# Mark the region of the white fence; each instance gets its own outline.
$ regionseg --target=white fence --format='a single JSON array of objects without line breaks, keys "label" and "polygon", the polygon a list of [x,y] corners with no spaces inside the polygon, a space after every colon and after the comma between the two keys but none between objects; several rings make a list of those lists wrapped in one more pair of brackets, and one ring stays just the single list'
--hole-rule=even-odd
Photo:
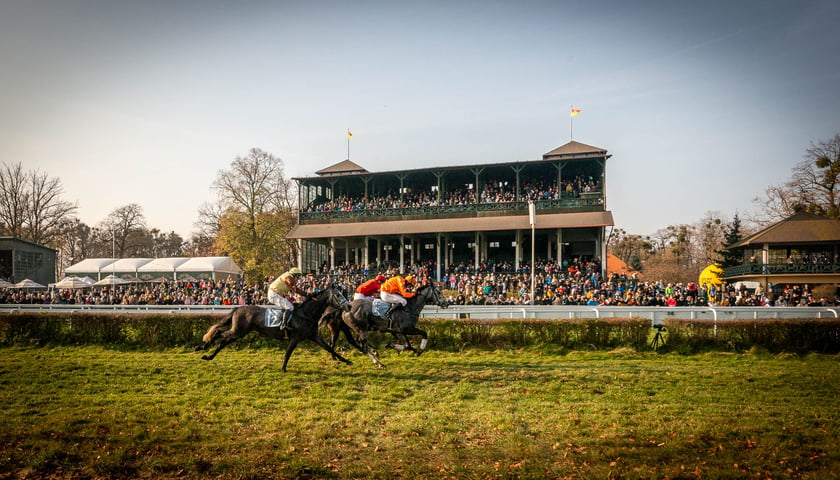
[{"label": "white fence", "polygon": [[[469,306],[453,305],[446,309],[428,305],[421,314],[421,318],[466,319],[567,319],[622,318],[638,317],[650,319],[654,325],[668,318],[725,320],[742,319],[837,318],[840,307],[657,307],[540,306],[518,305],[488,306]],[[78,312],[136,314],[164,313],[169,314],[224,314],[237,306],[207,305],[57,305],[0,304],[0,312],[55,312],[74,313]]]}]

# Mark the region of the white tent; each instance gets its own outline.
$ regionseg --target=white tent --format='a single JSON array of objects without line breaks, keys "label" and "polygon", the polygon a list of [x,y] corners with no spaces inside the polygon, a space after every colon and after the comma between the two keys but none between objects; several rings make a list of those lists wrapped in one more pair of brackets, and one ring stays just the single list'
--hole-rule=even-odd
[{"label": "white tent", "polygon": [[65,275],[72,275],[81,277],[86,276],[96,279],[102,278],[101,271],[106,275],[112,271],[108,267],[116,261],[116,259],[110,258],[90,258],[77,263],[65,269]]},{"label": "white tent", "polygon": [[197,279],[208,278],[219,280],[225,279],[229,277],[239,277],[242,273],[241,268],[229,257],[194,257],[185,262],[177,267],[178,279],[182,279],[180,273],[188,273]]},{"label": "white tent", "polygon": [[65,269],[65,274],[79,276],[85,275],[98,279],[111,275],[130,279],[137,277],[144,281],[148,281],[165,277],[173,279],[183,280],[187,274],[197,279],[214,279],[221,280],[231,277],[239,277],[242,273],[241,268],[229,257],[169,257],[156,259],[144,258],[110,259],[102,258],[84,260]]},{"label": "white tent", "polygon": [[129,280],[138,276],[138,269],[152,261],[152,258],[123,258],[117,260],[102,270],[101,273],[104,274],[114,275]]},{"label": "white tent", "polygon": [[137,269],[138,277],[146,281],[159,281],[160,278],[167,278],[172,281],[175,277],[177,267],[188,261],[190,257],[170,257],[166,258],[157,258],[141,266]]},{"label": "white tent", "polygon": [[30,279],[24,279],[16,284],[10,288],[25,289],[42,289],[47,288],[46,286],[38,283]]},{"label": "white tent", "polygon": [[121,278],[112,275],[108,275],[94,284],[95,286],[116,285],[121,285],[130,283],[130,282]]},{"label": "white tent", "polygon": [[70,276],[63,279],[56,283],[51,285],[52,287],[60,289],[72,289],[89,288],[93,285],[80,278],[74,276]]},{"label": "white tent", "polygon": [[13,283],[0,279],[0,288],[7,288],[12,287],[15,285]]}]

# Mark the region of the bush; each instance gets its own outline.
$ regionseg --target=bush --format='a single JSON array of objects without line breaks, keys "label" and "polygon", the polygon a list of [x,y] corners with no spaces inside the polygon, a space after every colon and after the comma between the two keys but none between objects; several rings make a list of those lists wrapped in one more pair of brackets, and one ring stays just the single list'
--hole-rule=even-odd
[{"label": "bush", "polygon": [[[0,314],[0,345],[103,345],[145,349],[158,349],[196,346],[209,327],[221,318],[223,314],[161,314],[45,313],[17,312]],[[613,349],[625,346],[639,351],[650,349],[654,331],[650,326],[650,320],[637,318],[623,319],[581,319],[467,320],[423,319],[418,326],[429,333],[430,347],[441,350],[457,351],[466,348],[519,348],[531,346],[550,346],[574,349]],[[709,350],[741,352],[756,348],[771,352],[814,353],[840,353],[840,319],[804,319],[788,320],[768,319],[719,321],[670,319],[665,322],[663,351],[690,353]],[[233,344],[238,347],[277,346],[277,341],[253,334]],[[375,335],[382,341],[390,340],[390,335]]]}]

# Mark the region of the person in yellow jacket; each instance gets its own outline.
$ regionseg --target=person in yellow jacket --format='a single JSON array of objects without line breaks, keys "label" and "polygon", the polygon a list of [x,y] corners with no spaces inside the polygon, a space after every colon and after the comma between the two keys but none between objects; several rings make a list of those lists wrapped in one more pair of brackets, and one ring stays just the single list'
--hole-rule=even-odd
[{"label": "person in yellow jacket", "polygon": [[417,282],[414,276],[409,274],[405,277],[398,275],[393,276],[384,282],[380,289],[380,298],[385,301],[391,304],[391,305],[386,315],[389,319],[397,305],[405,307],[407,303],[406,299],[417,295],[413,290]]},{"label": "person in yellow jacket", "polygon": [[267,296],[269,302],[275,305],[284,312],[281,322],[280,328],[285,328],[295,307],[287,297],[288,293],[294,293],[303,296],[307,294],[296,284],[302,275],[302,271],[298,267],[294,267],[277,277],[270,285],[268,289]]}]

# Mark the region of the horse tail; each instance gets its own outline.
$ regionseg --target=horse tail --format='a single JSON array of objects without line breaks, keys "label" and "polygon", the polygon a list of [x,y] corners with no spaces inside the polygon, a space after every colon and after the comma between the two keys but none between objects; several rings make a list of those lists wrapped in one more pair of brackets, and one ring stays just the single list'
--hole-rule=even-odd
[{"label": "horse tail", "polygon": [[202,339],[205,343],[212,341],[216,332],[223,327],[232,324],[232,320],[235,312],[235,310],[231,310],[222,320],[211,326],[207,332]]}]

